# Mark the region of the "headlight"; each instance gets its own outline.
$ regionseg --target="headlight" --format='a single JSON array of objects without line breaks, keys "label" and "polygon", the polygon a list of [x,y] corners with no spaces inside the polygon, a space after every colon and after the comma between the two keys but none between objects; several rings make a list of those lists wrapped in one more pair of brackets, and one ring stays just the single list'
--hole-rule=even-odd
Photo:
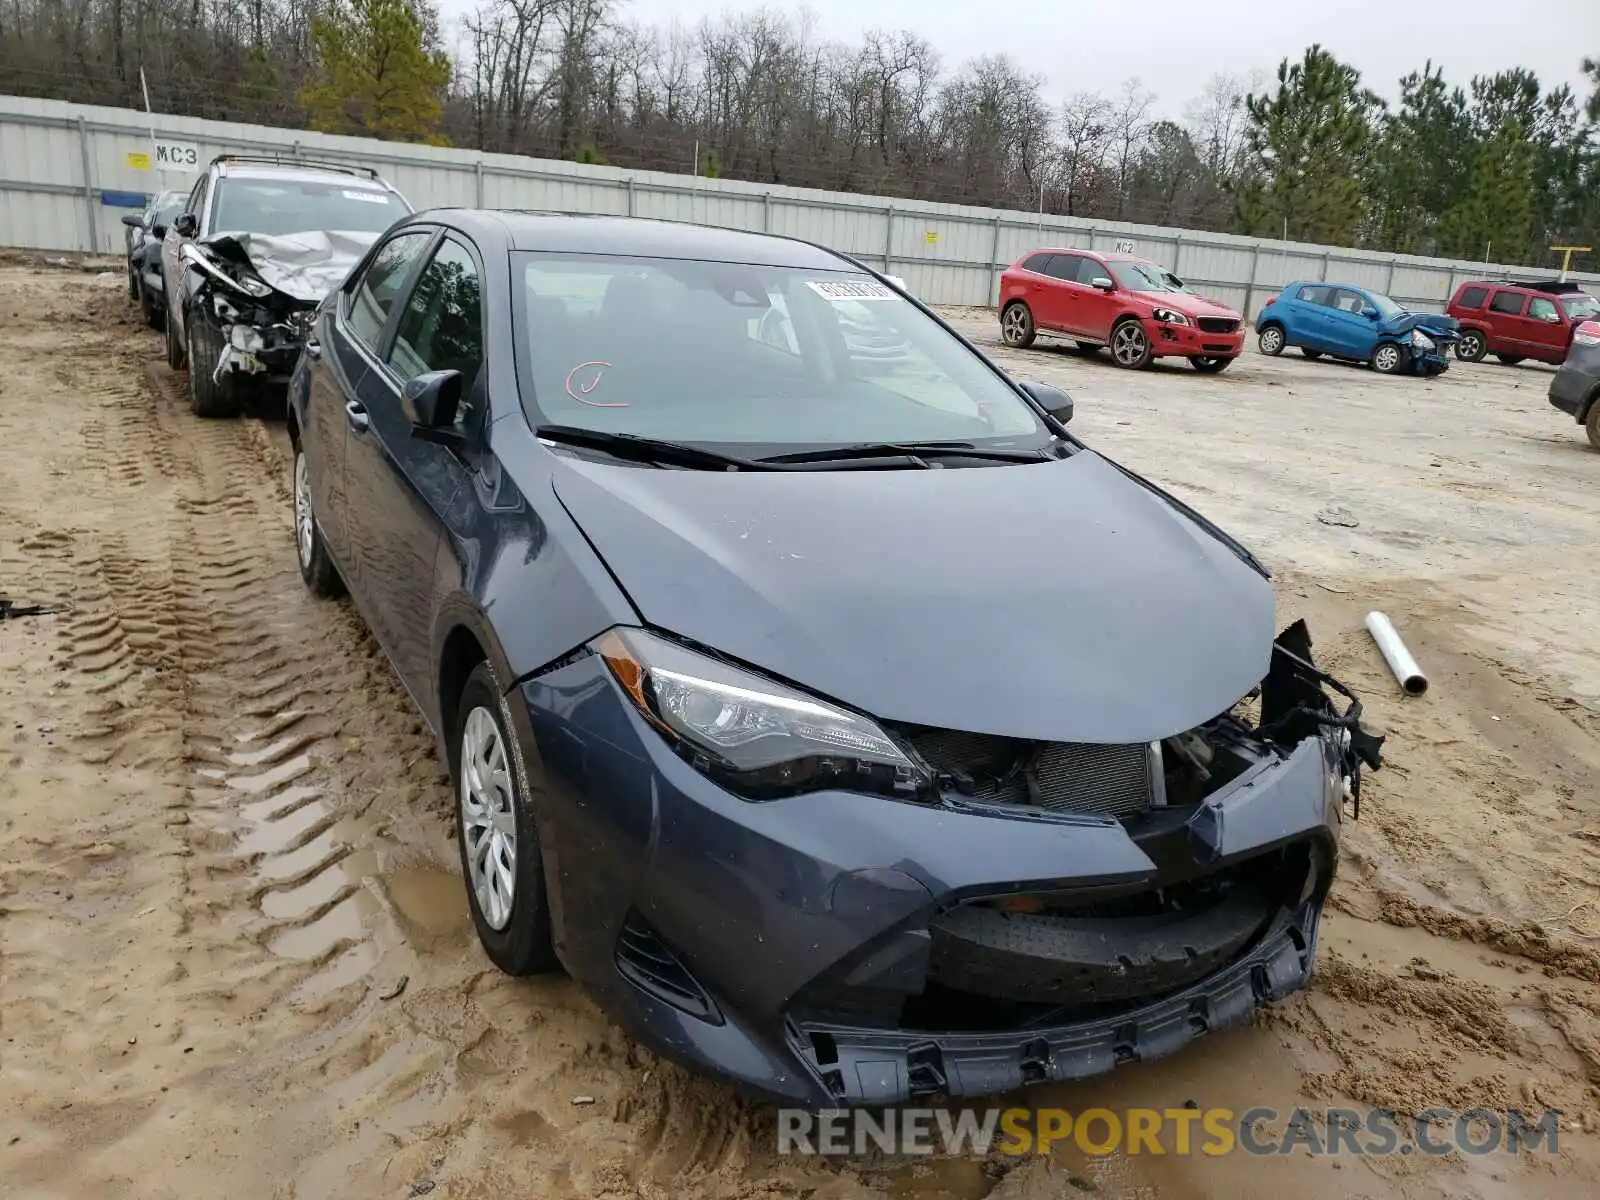
[{"label": "headlight", "polygon": [[1435,342],[1419,329],[1413,329],[1410,340],[1412,345],[1418,349],[1427,350],[1431,350],[1435,348]]},{"label": "headlight", "polygon": [[1178,325],[1186,325],[1190,324],[1189,318],[1184,314],[1165,308],[1155,308],[1152,314],[1155,319],[1162,322]]},{"label": "headlight", "polygon": [[872,720],[642,630],[616,628],[591,643],[640,712],[692,766],[725,787],[751,799],[770,799],[802,792],[833,788],[912,798],[932,787],[932,776],[911,758]]}]

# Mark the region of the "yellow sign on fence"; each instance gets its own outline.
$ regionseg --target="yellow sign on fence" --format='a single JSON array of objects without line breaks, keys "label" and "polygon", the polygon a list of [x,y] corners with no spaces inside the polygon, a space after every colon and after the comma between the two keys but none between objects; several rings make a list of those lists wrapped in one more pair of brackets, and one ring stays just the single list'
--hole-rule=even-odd
[{"label": "yellow sign on fence", "polygon": [[932,245],[937,243],[939,238],[938,232],[933,230],[927,230],[925,233],[925,240],[927,244]]},{"label": "yellow sign on fence", "polygon": [[151,166],[151,159],[149,153],[137,151],[128,151],[125,156],[126,165],[130,168],[138,170],[149,170]]}]

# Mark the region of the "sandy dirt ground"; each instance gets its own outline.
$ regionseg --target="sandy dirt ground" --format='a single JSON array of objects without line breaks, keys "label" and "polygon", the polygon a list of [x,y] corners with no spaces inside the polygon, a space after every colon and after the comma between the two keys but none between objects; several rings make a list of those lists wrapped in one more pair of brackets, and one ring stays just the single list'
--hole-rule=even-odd
[{"label": "sandy dirt ground", "polygon": [[[1413,1114],[1433,1105],[1562,1110],[1559,1153],[1366,1159],[1110,1157],[873,1160],[839,1163],[777,1158],[773,1115],[661,1061],[620,1034],[568,980],[509,981],[490,968],[474,943],[449,839],[449,795],[429,740],[377,648],[347,606],[310,600],[294,569],[282,425],[270,419],[198,422],[113,275],[0,267],[0,595],[62,607],[0,628],[0,1197],[710,1197],[731,1200],[1043,1200],[1090,1194],[1111,1198],[1592,1197],[1600,1188],[1600,458],[1545,400],[1546,369],[1460,366],[1428,383],[1253,352],[1220,377],[1201,377],[1182,364],[1133,375],[1059,349],[995,353],[1011,371],[1065,385],[1078,401],[1077,431],[1101,450],[1162,482],[1249,542],[1278,574],[1281,618],[1308,617],[1322,662],[1358,689],[1391,741],[1347,843],[1313,986],[1257,1022],[1090,1084],[1029,1090],[1016,1103],[1068,1107],[1378,1105]],[[1391,613],[1434,683],[1425,698],[1401,698],[1360,624],[1372,606]],[[961,313],[962,328],[992,346],[993,316]]]}]

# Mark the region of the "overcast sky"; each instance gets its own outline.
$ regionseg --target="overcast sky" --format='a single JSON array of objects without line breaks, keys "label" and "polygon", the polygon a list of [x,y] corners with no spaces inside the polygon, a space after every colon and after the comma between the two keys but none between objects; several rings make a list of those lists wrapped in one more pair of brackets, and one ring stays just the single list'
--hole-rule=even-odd
[{"label": "overcast sky", "polygon": [[[1600,0],[1297,0],[808,0],[821,36],[854,43],[866,28],[913,29],[927,38],[942,55],[947,71],[982,53],[1005,53],[1048,80],[1046,94],[1054,101],[1080,89],[1110,93],[1134,75],[1158,96],[1161,115],[1180,117],[1185,104],[1217,72],[1275,71],[1278,62],[1317,41],[1360,70],[1367,85],[1390,101],[1398,95],[1397,80],[1430,57],[1444,66],[1447,78],[1464,87],[1472,76],[1518,65],[1533,68],[1547,87],[1565,81],[1581,92],[1580,58],[1600,55]],[[623,14],[654,24],[666,25],[675,17],[692,26],[705,16],[764,7],[731,0],[624,0]],[[477,0],[444,0],[446,12],[467,12]],[[770,3],[766,7],[794,13],[799,3]]]}]

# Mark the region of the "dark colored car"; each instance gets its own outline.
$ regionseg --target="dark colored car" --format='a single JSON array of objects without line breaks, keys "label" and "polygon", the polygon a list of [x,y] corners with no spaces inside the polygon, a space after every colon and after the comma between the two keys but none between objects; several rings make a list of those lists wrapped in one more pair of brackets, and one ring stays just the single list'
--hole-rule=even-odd
[{"label": "dark colored car", "polygon": [[1491,352],[1505,365],[1514,365],[1527,358],[1558,365],[1565,359],[1575,328],[1585,320],[1600,317],[1600,302],[1572,281],[1525,282],[1511,281],[1469,281],[1459,286],[1445,311],[1462,325],[1455,355],[1464,361],[1478,361]]},{"label": "dark colored car", "polygon": [[169,228],[160,250],[167,305],[167,362],[176,369],[187,364],[191,407],[200,416],[221,417],[236,415],[247,388],[285,384],[298,359],[317,306],[386,228],[412,211],[407,201],[372,170],[301,161],[222,155],[210,163]]},{"label": "dark colored car", "polygon": [[153,328],[161,329],[164,310],[164,287],[161,272],[160,254],[162,240],[172,219],[184,207],[185,193],[169,190],[158,193],[141,213],[125,215],[122,220],[126,228],[127,268],[130,299],[138,302],[145,322]]},{"label": "dark colored car", "polygon": [[1212,374],[1223,370],[1241,353],[1243,318],[1230,308],[1192,293],[1181,279],[1160,265],[1130,256],[1072,249],[1030,251],[1002,274],[998,311],[1004,343],[1014,347],[1030,347],[1039,333],[1067,336],[1087,355],[1109,346],[1114,364],[1131,369],[1145,368],[1158,356],[1183,356],[1198,370]]},{"label": "dark colored car", "polygon": [[1551,381],[1548,397],[1552,405],[1572,415],[1585,429],[1590,443],[1596,450],[1600,450],[1600,320],[1580,323],[1574,332],[1569,353]]},{"label": "dark colored car", "polygon": [[1258,348],[1267,355],[1277,356],[1288,346],[1299,346],[1307,358],[1330,357],[1369,364],[1382,374],[1407,373],[1432,376],[1448,370],[1450,350],[1458,334],[1457,321],[1446,315],[1410,312],[1385,295],[1351,285],[1295,281],[1267,300],[1257,318]]},{"label": "dark colored car", "polygon": [[654,221],[449,210],[423,213],[392,228],[323,305],[288,397],[299,567],[315,593],[349,592],[434,733],[455,788],[458,841],[472,918],[489,958],[513,975],[563,966],[633,1033],[679,1060],[782,1103],[829,1105],[987,1094],[1169,1053],[1306,983],[1346,806],[1378,754],[1352,697],[1313,667],[1303,625],[1275,638],[1268,575],[1243,547],[1154,486],[1087,449],[1065,431],[1072,404],[1060,391],[1013,382],[935,315],[854,261],[798,240]]}]

